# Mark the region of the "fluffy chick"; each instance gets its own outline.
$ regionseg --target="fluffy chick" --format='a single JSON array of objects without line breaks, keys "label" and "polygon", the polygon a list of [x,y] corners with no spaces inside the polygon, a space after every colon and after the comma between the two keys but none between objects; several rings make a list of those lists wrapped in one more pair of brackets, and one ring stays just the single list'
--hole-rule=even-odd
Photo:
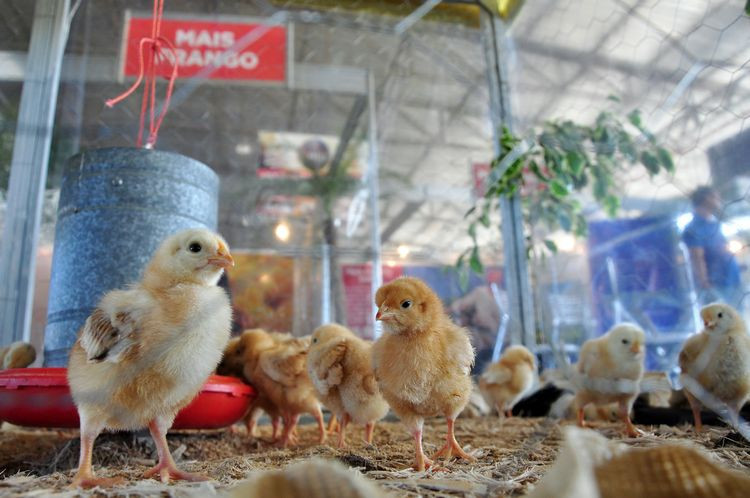
[{"label": "fluffy chick", "polygon": [[681,380],[693,413],[696,431],[700,431],[702,427],[699,398],[703,397],[701,389],[728,406],[730,421],[737,426],[740,409],[750,397],[750,339],[744,321],[730,305],[714,303],[701,308],[701,316],[704,322],[704,330],[688,338],[684,344],[679,355],[679,365],[682,371]]},{"label": "fluffy chick", "polygon": [[371,355],[372,344],[359,338],[347,328],[337,324],[327,324],[317,328],[312,335],[312,342],[307,358],[307,368],[320,400],[341,420],[338,443],[339,448],[345,447],[345,429],[350,421],[366,426],[366,442],[371,443],[375,421],[383,418],[388,412],[388,405],[380,393],[373,373]]},{"label": "fluffy chick", "polygon": [[90,465],[94,440],[104,428],[119,430],[134,430],[148,427],[157,447],[160,462],[146,473],[145,477],[159,475],[165,483],[171,478],[191,480],[207,479],[178,470],[167,447],[166,434],[177,412],[194,398],[211,372],[216,368],[229,337],[231,322],[231,306],[225,291],[216,285],[224,269],[234,264],[226,242],[220,236],[205,229],[189,229],[167,238],[159,247],[145,270],[141,281],[128,288],[107,293],[85,322],[71,351],[68,368],[68,380],[80,419],[81,448],[79,467],[72,486],[88,487],[111,484],[117,480],[95,478]]},{"label": "fluffy chick", "polygon": [[[261,352],[273,348],[281,341],[292,337],[287,334],[269,333],[261,329],[250,329],[245,331],[240,335],[231,339],[225,349],[223,358],[217,369],[218,375],[228,375],[238,377],[250,384],[252,383],[249,377],[257,366]],[[255,437],[255,429],[258,420],[264,411],[271,417],[272,426],[272,441],[276,442],[279,436],[278,431],[281,418],[281,413],[279,409],[264,392],[258,391],[245,416],[244,420],[248,433],[251,437]]]},{"label": "fluffy chick", "polygon": [[376,318],[384,323],[384,333],[375,343],[372,350],[373,364],[380,391],[393,410],[414,435],[416,455],[414,467],[421,471],[433,463],[425,457],[422,448],[422,431],[424,418],[439,415],[447,417],[447,442],[433,457],[454,455],[469,460],[474,460],[458,444],[454,435],[454,422],[469,400],[472,388],[469,374],[474,361],[474,352],[466,330],[455,325],[446,314],[439,298],[423,281],[412,277],[402,277],[380,287],[376,293],[375,302],[378,308]]},{"label": "fluffy chick", "polygon": [[17,341],[6,347],[0,349],[0,368],[2,369],[25,368],[34,362],[36,358],[36,352],[34,346],[28,343],[21,341]]},{"label": "fluffy chick", "polygon": [[486,402],[497,411],[499,415],[504,414],[510,418],[513,406],[533,389],[536,378],[536,362],[533,354],[525,346],[517,345],[508,348],[497,362],[489,365],[479,379],[479,387]]},{"label": "fluffy chick", "polygon": [[614,327],[601,337],[587,341],[582,345],[576,370],[581,376],[576,395],[575,403],[578,413],[578,425],[584,428],[584,408],[590,403],[601,405],[617,401],[620,416],[626,426],[626,433],[632,437],[638,436],[638,431],[632,423],[629,414],[638,393],[638,385],[644,374],[644,353],[645,335],[642,330],[631,324],[621,324]]},{"label": "fluffy chick", "polygon": [[315,389],[307,372],[306,363],[307,352],[310,345],[310,336],[303,338],[286,338],[261,351],[256,363],[248,363],[245,367],[245,376],[257,390],[270,400],[273,405],[277,407],[284,423],[281,439],[279,445],[286,448],[292,441],[293,433],[301,413],[310,413],[316,420],[320,429],[319,444],[325,443],[326,434],[320,403],[317,398]]},{"label": "fluffy chick", "polygon": [[254,472],[251,477],[231,490],[228,496],[232,498],[263,498],[272,497],[295,498],[375,498],[388,496],[376,483],[355,470],[348,468],[338,461],[314,458],[304,460],[288,466],[282,469]]}]

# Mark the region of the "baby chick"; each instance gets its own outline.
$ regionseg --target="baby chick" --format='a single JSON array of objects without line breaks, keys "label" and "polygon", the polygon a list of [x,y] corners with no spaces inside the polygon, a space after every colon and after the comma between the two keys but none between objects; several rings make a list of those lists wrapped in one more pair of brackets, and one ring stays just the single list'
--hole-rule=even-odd
[{"label": "baby chick", "polygon": [[273,405],[278,408],[284,423],[284,427],[279,445],[286,448],[292,442],[293,434],[301,413],[310,413],[317,421],[320,433],[319,444],[325,443],[326,433],[320,403],[315,394],[315,389],[306,369],[306,358],[311,338],[295,338],[289,337],[260,352],[256,363],[246,365],[245,370],[246,377],[256,389],[270,400]]},{"label": "baby chick", "polygon": [[[228,375],[242,378],[246,383],[251,383],[249,376],[257,365],[261,351],[272,349],[280,340],[292,337],[287,334],[270,334],[261,329],[251,329],[243,331],[240,336],[232,338],[225,349],[223,358],[217,369],[218,375]],[[281,416],[279,408],[262,392],[258,391],[256,397],[252,402],[244,419],[247,430],[249,436],[254,437],[257,422],[264,411],[271,417],[272,426],[272,441],[276,442],[278,438],[278,432]]]},{"label": "baby chick", "polygon": [[36,352],[32,344],[21,341],[17,341],[6,347],[0,349],[0,369],[25,368],[34,362],[36,358]]},{"label": "baby chick", "polygon": [[498,362],[489,365],[479,379],[479,387],[486,402],[497,410],[498,414],[510,417],[513,406],[521,399],[530,392],[535,383],[536,363],[534,356],[528,349],[520,345],[508,347]]},{"label": "baby chick", "polygon": [[700,431],[702,427],[700,410],[702,393],[697,391],[701,389],[727,405],[731,422],[737,425],[740,409],[750,397],[750,339],[744,321],[730,305],[715,303],[701,308],[701,316],[704,322],[704,330],[690,337],[684,344],[679,356],[679,365],[682,371],[681,380],[693,413],[696,431]]},{"label": "baby chick", "polygon": [[338,443],[339,448],[345,447],[345,429],[350,421],[366,426],[366,441],[371,444],[374,423],[384,417],[388,410],[388,406],[379,391],[373,372],[371,358],[372,344],[359,338],[347,328],[337,324],[329,324],[318,327],[313,333],[311,346],[307,358],[307,370],[317,390],[319,400],[341,420]]},{"label": "baby chick", "polygon": [[216,285],[224,269],[234,264],[226,242],[218,235],[204,229],[189,229],[167,238],[159,247],[145,270],[142,281],[128,288],[107,293],[85,322],[71,351],[68,368],[68,380],[80,419],[81,452],[78,470],[73,481],[73,486],[89,487],[111,484],[117,480],[94,478],[91,465],[93,442],[104,428],[116,430],[133,430],[148,427],[156,444],[159,460],[157,465],[145,473],[145,477],[159,475],[165,483],[171,478],[190,480],[207,479],[178,470],[167,447],[166,434],[177,412],[194,398],[211,372],[216,368],[228,339],[231,325],[231,306],[225,291]]},{"label": "baby chick", "polygon": [[455,325],[446,314],[439,298],[423,281],[412,277],[402,277],[380,287],[376,293],[375,302],[378,307],[376,318],[384,323],[384,333],[373,346],[372,353],[374,370],[382,395],[414,436],[416,451],[415,468],[421,471],[433,463],[425,457],[422,448],[422,431],[424,418],[439,415],[446,416],[448,425],[447,442],[433,457],[454,455],[469,460],[474,460],[458,444],[454,435],[454,421],[468,402],[472,388],[469,374],[474,360],[474,352],[466,330]]},{"label": "baby chick", "polygon": [[638,385],[643,375],[644,367],[644,351],[645,335],[642,330],[631,324],[621,324],[614,327],[601,337],[586,341],[581,347],[577,369],[581,376],[574,403],[578,411],[578,425],[584,427],[584,409],[590,402],[599,405],[614,402],[618,403],[620,417],[626,423],[626,433],[632,437],[638,436],[638,431],[632,423],[629,414],[633,404],[639,392]]}]

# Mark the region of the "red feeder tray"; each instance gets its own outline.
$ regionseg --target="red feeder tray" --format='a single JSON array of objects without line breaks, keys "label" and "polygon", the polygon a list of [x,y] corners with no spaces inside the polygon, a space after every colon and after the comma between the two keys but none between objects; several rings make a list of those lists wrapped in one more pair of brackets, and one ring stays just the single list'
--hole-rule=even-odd
[{"label": "red feeder tray", "polygon": [[[21,426],[57,428],[79,428],[78,414],[70,393],[65,368],[27,368],[25,369],[12,369],[0,372],[0,420]],[[225,427],[237,422],[245,413],[250,403],[257,395],[252,387],[233,377],[211,375],[196,398],[178,413],[172,429],[211,429]]]}]

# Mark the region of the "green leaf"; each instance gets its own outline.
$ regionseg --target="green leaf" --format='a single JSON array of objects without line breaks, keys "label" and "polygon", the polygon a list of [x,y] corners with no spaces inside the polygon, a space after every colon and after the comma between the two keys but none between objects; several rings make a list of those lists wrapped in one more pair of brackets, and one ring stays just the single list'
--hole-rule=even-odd
[{"label": "green leaf", "polygon": [[464,218],[466,218],[470,215],[475,211],[477,206],[475,205],[474,205],[464,214]]},{"label": "green leaf", "polygon": [[619,209],[620,205],[620,199],[614,195],[609,194],[603,199],[604,209],[608,216],[614,217]]},{"label": "green leaf", "polygon": [[674,172],[674,164],[670,153],[666,149],[662,147],[658,147],[656,152],[660,163],[661,163],[668,172]]},{"label": "green leaf", "polygon": [[490,220],[488,212],[485,211],[479,218],[479,222],[486,228],[490,228]]},{"label": "green leaf", "polygon": [[484,270],[483,265],[480,259],[478,247],[474,246],[472,249],[470,258],[469,262],[470,264],[470,268],[477,274],[481,275]]},{"label": "green leaf", "polygon": [[648,151],[642,151],[640,157],[640,161],[647,169],[651,175],[658,173],[660,168],[660,164],[657,156],[652,153]]},{"label": "green leaf", "polygon": [[642,130],[642,122],[640,112],[638,109],[634,109],[636,110],[631,111],[627,116],[630,123],[640,130],[641,128]]},{"label": "green leaf", "polygon": [[476,221],[475,221],[471,223],[470,224],[468,228],[468,233],[474,242],[476,242]]},{"label": "green leaf", "polygon": [[567,188],[561,181],[557,179],[553,179],[550,183],[550,189],[553,195],[559,197],[563,197],[567,196],[569,192]]},{"label": "green leaf", "polygon": [[558,252],[558,248],[556,244],[551,240],[550,239],[546,239],[543,241],[545,245],[552,253],[556,253]]},{"label": "green leaf", "polygon": [[566,212],[560,212],[557,216],[557,220],[561,228],[566,231],[570,231],[572,227],[572,223],[571,219]]},{"label": "green leaf", "polygon": [[621,99],[615,95],[610,95],[606,98],[609,100],[617,103],[621,102]]},{"label": "green leaf", "polygon": [[573,151],[569,151],[566,156],[569,167],[574,176],[579,176],[583,168],[584,160],[580,153]]}]

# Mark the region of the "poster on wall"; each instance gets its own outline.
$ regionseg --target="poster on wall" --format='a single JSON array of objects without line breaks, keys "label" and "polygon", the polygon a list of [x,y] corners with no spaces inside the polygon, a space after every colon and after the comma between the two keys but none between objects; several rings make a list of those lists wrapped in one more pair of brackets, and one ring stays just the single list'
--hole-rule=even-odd
[{"label": "poster on wall", "polygon": [[[348,264],[342,265],[342,278],[344,286],[347,311],[347,326],[361,337],[372,340],[373,325],[374,321],[373,313],[372,280],[372,267],[370,263]],[[403,274],[403,267],[399,265],[384,265],[382,268],[383,282],[387,283]]]},{"label": "poster on wall", "polygon": [[[308,178],[313,176],[313,171],[317,171],[322,175],[326,174],[334,157],[339,141],[337,136],[262,130],[258,134],[258,140],[261,152],[257,174],[261,177],[281,177]],[[339,166],[346,169],[346,173],[353,178],[360,178],[364,172],[367,161],[368,148],[366,144],[362,143],[351,152],[345,153]]]},{"label": "poster on wall", "polygon": [[227,274],[235,321],[239,329],[262,328],[272,331],[291,332],[293,324],[293,297],[294,293],[293,278],[294,260],[289,257],[267,254],[261,254],[234,250],[233,254],[235,261],[235,266],[229,269]]},{"label": "poster on wall", "polygon": [[[200,77],[210,80],[252,81],[268,83],[285,83],[289,72],[289,28],[285,25],[266,24],[256,19],[237,17],[208,19],[187,15],[170,14],[162,19],[161,36],[174,46],[179,78]],[[141,71],[141,62],[147,51],[141,44],[141,39],[151,37],[152,23],[151,14],[129,13],[125,18],[125,23],[121,57],[121,75],[125,77],[138,77]],[[172,60],[168,50],[164,50],[156,65],[157,75],[167,77],[172,73]]]}]

